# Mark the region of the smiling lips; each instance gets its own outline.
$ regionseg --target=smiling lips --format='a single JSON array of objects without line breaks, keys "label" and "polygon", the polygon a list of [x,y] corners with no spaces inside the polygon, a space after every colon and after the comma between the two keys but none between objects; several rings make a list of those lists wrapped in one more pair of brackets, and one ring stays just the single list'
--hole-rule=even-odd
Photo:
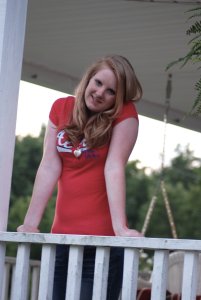
[{"label": "smiling lips", "polygon": [[102,98],[95,96],[92,95],[93,103],[97,104],[95,103],[102,104],[103,101]]}]

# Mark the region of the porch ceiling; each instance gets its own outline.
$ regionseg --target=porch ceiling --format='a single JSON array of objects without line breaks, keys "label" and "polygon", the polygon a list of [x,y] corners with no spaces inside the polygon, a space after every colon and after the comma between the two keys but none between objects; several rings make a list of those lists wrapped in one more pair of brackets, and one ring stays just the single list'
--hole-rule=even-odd
[{"label": "porch ceiling", "polygon": [[[73,93],[74,88],[87,66],[97,58],[109,53],[117,53],[125,56],[131,61],[142,84],[144,92],[142,101],[137,104],[139,113],[148,117],[163,120],[166,98],[165,92],[168,74],[164,71],[168,63],[186,54],[188,48],[187,44],[190,39],[184,34],[188,27],[186,10],[196,7],[195,1],[178,0],[177,3],[164,0],[158,1],[133,1],[109,0],[105,1],[91,0],[29,0],[28,7],[27,23],[22,74],[22,80],[31,82],[68,93]],[[194,83],[198,80],[200,75],[195,66],[189,64],[184,68],[175,67],[171,69],[172,77],[172,92],[170,100],[169,122],[197,131],[201,131],[201,118],[190,116],[183,118],[190,109],[196,94],[194,90]]]}]

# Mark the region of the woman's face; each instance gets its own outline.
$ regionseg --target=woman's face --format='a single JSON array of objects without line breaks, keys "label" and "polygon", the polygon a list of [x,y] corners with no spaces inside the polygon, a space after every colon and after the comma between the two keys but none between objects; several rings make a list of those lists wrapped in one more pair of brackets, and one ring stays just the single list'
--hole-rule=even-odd
[{"label": "woman's face", "polygon": [[110,108],[114,105],[116,98],[116,88],[117,84],[115,75],[114,74],[111,69],[105,67],[97,72],[90,80],[87,87],[85,91],[85,103],[88,109],[93,112],[101,112],[106,110]]}]

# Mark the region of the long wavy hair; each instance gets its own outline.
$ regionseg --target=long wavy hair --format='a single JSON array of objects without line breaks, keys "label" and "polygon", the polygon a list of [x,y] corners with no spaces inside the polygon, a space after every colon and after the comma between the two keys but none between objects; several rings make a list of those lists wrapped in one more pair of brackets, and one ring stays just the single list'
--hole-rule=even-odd
[{"label": "long wavy hair", "polygon": [[[84,137],[88,148],[100,147],[108,143],[111,137],[112,129],[112,123],[118,116],[121,111],[123,104],[128,101],[138,101],[142,96],[142,88],[140,83],[136,76],[133,68],[129,61],[125,57],[118,55],[109,55],[100,59],[89,67],[82,78],[75,91],[75,95],[76,99],[70,123],[66,126],[65,131],[67,132],[69,140],[76,146]],[[93,114],[90,113],[85,103],[85,91],[91,78],[100,70],[104,68],[108,68],[112,70],[116,78],[117,84],[115,104],[107,110]]]}]

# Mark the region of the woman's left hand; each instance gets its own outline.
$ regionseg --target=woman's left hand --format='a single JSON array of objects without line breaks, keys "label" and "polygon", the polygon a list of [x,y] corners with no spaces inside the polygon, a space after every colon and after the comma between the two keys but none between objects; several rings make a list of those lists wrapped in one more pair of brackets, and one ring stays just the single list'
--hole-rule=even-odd
[{"label": "woman's left hand", "polygon": [[127,228],[123,228],[125,229],[120,230],[116,233],[115,231],[115,235],[117,236],[132,237],[144,237],[144,235],[140,232],[136,230]]}]

